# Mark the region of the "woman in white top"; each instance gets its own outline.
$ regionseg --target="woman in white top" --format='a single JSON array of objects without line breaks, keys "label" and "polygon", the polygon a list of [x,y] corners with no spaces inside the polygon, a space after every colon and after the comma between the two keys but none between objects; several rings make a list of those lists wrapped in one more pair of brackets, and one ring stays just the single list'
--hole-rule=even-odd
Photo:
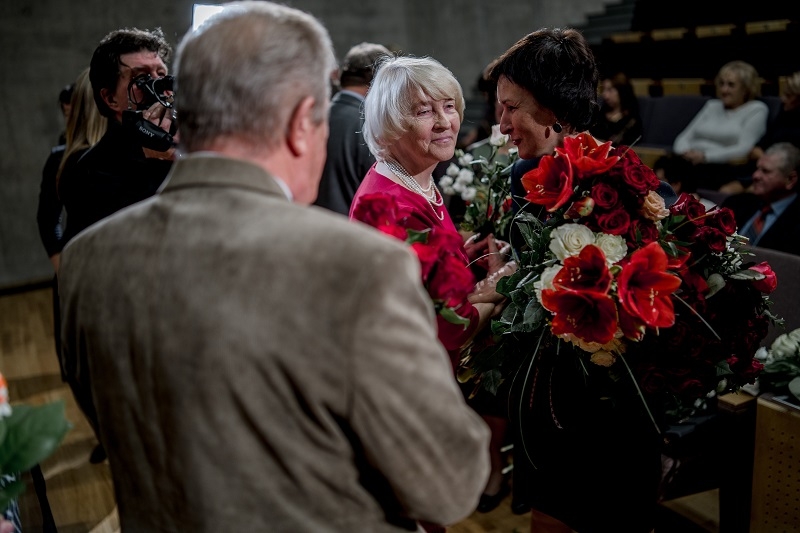
[{"label": "woman in white top", "polygon": [[766,131],[769,107],[762,101],[757,99],[760,95],[760,80],[756,69],[744,61],[733,61],[724,65],[719,71],[715,80],[717,98],[709,100],[681,133],[676,137],[673,147],[674,153],[681,156],[695,167],[692,173],[697,176],[697,187],[714,189],[738,177],[737,172],[745,176],[750,173],[743,167],[749,153]]}]

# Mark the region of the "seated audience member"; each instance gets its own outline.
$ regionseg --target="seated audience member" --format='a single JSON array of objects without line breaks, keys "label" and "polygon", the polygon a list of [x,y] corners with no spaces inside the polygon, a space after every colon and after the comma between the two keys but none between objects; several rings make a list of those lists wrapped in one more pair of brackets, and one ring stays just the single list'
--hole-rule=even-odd
[{"label": "seated audience member", "polygon": [[[768,147],[779,142],[789,142],[796,146],[800,147],[800,72],[797,72],[787,78],[787,84],[780,96],[782,102],[782,106],[778,113],[768,126],[767,131],[748,155],[751,161],[757,161],[764,153]],[[741,193],[749,188],[750,179],[742,179],[730,182],[722,186],[719,190],[731,194]]]},{"label": "seated audience member", "polygon": [[789,142],[796,146],[800,147],[800,70],[788,77],[786,86],[780,95],[782,106],[776,117],[769,126],[766,133],[751,151],[750,158],[756,160],[761,157],[768,147],[779,142]]},{"label": "seated audience member", "polygon": [[330,133],[327,146],[327,157],[320,184],[319,195],[315,204],[348,216],[355,192],[375,160],[371,154],[363,137],[363,101],[373,77],[373,67],[376,59],[392,53],[383,45],[364,42],[351,48],[346,55],[340,68],[340,90],[332,98],[330,110]]},{"label": "seated audience member", "polygon": [[625,74],[618,73],[612,76],[607,76],[601,79],[601,88],[600,95],[601,109],[596,122],[589,130],[592,135],[601,141],[611,141],[614,146],[632,146],[642,135],[643,127],[639,111],[639,104],[632,85]]},{"label": "seated audience member", "polygon": [[406,244],[327,210],[307,207],[316,199],[327,144],[330,76],[336,64],[328,31],[311,15],[277,3],[254,1],[231,4],[182,39],[176,61],[181,152],[165,185],[157,194],[90,227],[65,247],[58,279],[62,294],[63,350],[81,362],[79,384],[95,400],[101,439],[108,453],[122,531],[418,532],[420,521],[450,525],[473,512],[489,474],[489,429],[467,405],[453,377],[448,355],[437,339],[434,312],[421,281],[419,261]]},{"label": "seated audience member", "polygon": [[739,229],[739,233],[749,238],[751,245],[773,249],[789,253],[800,255],[800,204],[797,200],[798,171],[800,173],[800,149],[788,142],[771,145],[758,160],[749,192],[729,196],[721,205],[731,208],[734,212]]},{"label": "seated audience member", "polygon": [[715,80],[717,98],[710,99],[674,141],[672,157],[676,159],[676,171],[683,174],[680,179],[685,183],[693,181],[692,187],[717,190],[724,184],[739,178],[748,179],[753,169],[746,164],[749,153],[767,130],[768,106],[757,98],[760,94],[760,81],[756,69],[744,61],[733,61],[724,65],[719,71]]}]

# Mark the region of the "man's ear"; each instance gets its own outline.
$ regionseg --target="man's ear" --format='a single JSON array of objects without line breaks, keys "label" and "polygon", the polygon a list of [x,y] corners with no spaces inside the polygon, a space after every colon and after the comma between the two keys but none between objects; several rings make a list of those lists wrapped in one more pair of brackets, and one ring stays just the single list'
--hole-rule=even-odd
[{"label": "man's ear", "polygon": [[303,156],[312,148],[311,139],[311,135],[314,131],[313,110],[315,101],[310,95],[301,100],[295,108],[290,118],[287,136],[287,144],[289,148],[295,156]]},{"label": "man's ear", "polygon": [[798,173],[796,170],[792,170],[787,177],[786,189],[794,191],[797,190],[798,182]]},{"label": "man's ear", "polygon": [[[106,88],[100,90],[100,95],[102,99],[111,110],[116,111],[122,111],[127,109],[127,102],[123,103],[118,102],[116,96],[115,92]],[[120,108],[120,105],[124,105],[124,107]]]}]

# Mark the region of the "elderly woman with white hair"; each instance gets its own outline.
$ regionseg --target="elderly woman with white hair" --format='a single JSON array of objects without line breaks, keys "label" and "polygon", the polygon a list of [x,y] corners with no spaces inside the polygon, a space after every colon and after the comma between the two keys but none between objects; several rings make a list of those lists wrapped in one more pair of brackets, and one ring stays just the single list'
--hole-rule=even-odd
[{"label": "elderly woman with white hair", "polygon": [[[402,211],[409,212],[410,228],[419,231],[435,228],[457,231],[432,176],[435,166],[453,158],[465,106],[462,89],[452,73],[434,58],[401,56],[384,58],[376,67],[376,73],[364,104],[364,137],[376,161],[362,182],[351,205],[350,219],[358,219],[359,205],[364,197],[381,192],[393,197]],[[465,268],[469,268],[470,261],[485,255],[487,274],[458,309],[459,314],[469,319],[468,327],[451,323],[437,314],[439,339],[448,351],[455,370],[462,350],[501,308],[504,298],[495,291],[496,281],[516,270],[514,261],[506,262],[504,250],[509,246],[490,235],[480,241],[469,238],[460,253]],[[499,450],[504,433],[493,426],[504,427],[498,416],[486,419],[493,428],[493,473],[485,490],[490,494],[498,494],[502,480]]]}]

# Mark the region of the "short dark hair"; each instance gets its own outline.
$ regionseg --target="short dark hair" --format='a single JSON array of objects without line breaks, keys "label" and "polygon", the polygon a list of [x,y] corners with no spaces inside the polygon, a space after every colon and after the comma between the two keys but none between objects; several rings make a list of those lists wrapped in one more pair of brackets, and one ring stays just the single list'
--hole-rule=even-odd
[{"label": "short dark hair", "polygon": [[62,88],[59,94],[59,104],[62,106],[70,104],[74,88],[74,82]]},{"label": "short dark hair", "polygon": [[571,28],[543,28],[527,35],[518,41],[490,65],[488,73],[490,79],[496,81],[503,77],[529,91],[540,104],[554,113],[557,120],[566,122],[578,131],[588,128],[594,121],[598,109],[597,92],[599,76],[594,56],[588,43],[579,31]]},{"label": "short dark hair", "polygon": [[110,118],[114,114],[101,97],[101,89],[114,90],[120,77],[120,59],[121,55],[147,50],[158,54],[165,63],[169,60],[172,50],[161,29],[145,30],[134,28],[126,28],[113,31],[103,38],[93,54],[90,65],[90,79],[96,104],[102,115]]},{"label": "short dark hair", "polygon": [[373,43],[363,42],[352,47],[345,56],[340,69],[340,87],[356,85],[369,85],[373,79],[374,73],[374,66],[377,60],[382,56],[391,55],[391,52],[383,45]]}]

